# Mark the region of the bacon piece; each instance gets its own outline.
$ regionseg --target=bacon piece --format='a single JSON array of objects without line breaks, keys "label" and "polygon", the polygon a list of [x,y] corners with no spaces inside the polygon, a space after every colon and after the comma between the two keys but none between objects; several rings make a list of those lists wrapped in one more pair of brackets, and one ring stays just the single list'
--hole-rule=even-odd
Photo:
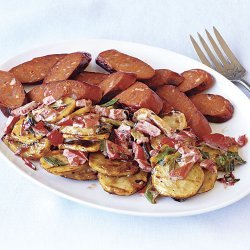
[{"label": "bacon piece", "polygon": [[43,104],[48,105],[49,105],[56,102],[56,99],[51,95],[46,97],[43,99]]},{"label": "bacon piece", "polygon": [[108,116],[109,118],[122,121],[122,120],[126,120],[128,115],[128,111],[127,111],[123,109],[110,109],[110,112]]},{"label": "bacon piece", "polygon": [[84,164],[87,160],[88,162],[87,154],[81,151],[68,149],[64,149],[63,154],[68,160],[70,165],[73,166],[78,166]]},{"label": "bacon piece", "polygon": [[159,144],[158,150],[159,149],[164,145],[168,145],[170,147],[175,148],[175,146],[177,142],[177,141],[166,136],[164,136],[161,140]]},{"label": "bacon piece", "polygon": [[238,142],[233,137],[225,136],[221,134],[217,133],[213,134],[211,134],[209,135],[203,136],[203,141],[209,146],[216,149],[219,149],[227,151],[231,146],[235,146],[236,145],[241,147],[244,146],[247,141],[246,136],[244,135],[239,137]]},{"label": "bacon piece", "polygon": [[95,113],[100,115],[101,116],[108,117],[110,113],[110,109],[106,108],[107,107],[102,107],[98,105],[97,104],[94,108],[94,111]]},{"label": "bacon piece", "polygon": [[31,102],[26,104],[25,105],[15,109],[11,111],[11,114],[14,116],[20,116],[28,114],[28,113],[39,106],[39,103],[38,103],[34,101]]},{"label": "bacon piece", "polygon": [[92,128],[99,125],[100,124],[99,121],[99,115],[91,113],[89,114],[88,114],[83,117],[83,121],[85,125],[86,128]]},{"label": "bacon piece", "polygon": [[4,133],[7,134],[11,133],[12,130],[15,124],[19,121],[20,117],[21,116],[9,116],[7,119],[6,124],[4,128]]},{"label": "bacon piece", "polygon": [[76,107],[80,108],[83,107],[87,107],[92,106],[92,101],[88,99],[79,99],[81,100],[76,100]]},{"label": "bacon piece", "polygon": [[48,134],[49,132],[45,126],[44,122],[43,121],[39,121],[37,124],[32,127],[33,131],[36,133],[38,133],[44,135],[44,136]]},{"label": "bacon piece", "polygon": [[62,121],[61,119],[59,123],[58,121],[58,125],[61,126],[73,126],[73,120],[68,118],[63,118]]},{"label": "bacon piece", "polygon": [[155,137],[159,135],[160,135],[161,131],[161,130],[152,124],[146,121],[141,120],[141,121],[138,122],[135,127],[136,129],[137,130],[144,133],[149,135],[153,137]]},{"label": "bacon piece", "polygon": [[75,116],[77,117],[74,117],[73,122],[73,127],[77,127],[84,128],[85,127],[85,123],[83,117],[79,116]]},{"label": "bacon piece", "polygon": [[42,121],[46,121],[48,122],[53,120],[57,115],[57,111],[48,107],[41,107],[43,108],[39,108],[31,111],[34,116],[35,121],[38,122],[42,120]]},{"label": "bacon piece", "polygon": [[115,134],[117,138],[120,142],[125,142],[130,140],[131,132],[131,127],[123,124],[119,126],[118,129],[114,129]]},{"label": "bacon piece", "polygon": [[128,160],[131,155],[131,151],[129,149],[125,149],[125,148],[119,145],[112,142],[113,141],[106,140],[105,142],[105,146],[107,151],[107,155],[109,158],[110,159],[123,159]]},{"label": "bacon piece", "polygon": [[62,133],[61,133],[57,130],[52,130],[51,132],[47,134],[47,137],[53,146],[59,146],[57,145],[62,144],[64,139]]},{"label": "bacon piece", "polygon": [[209,171],[213,173],[217,173],[217,169],[216,165],[214,161],[210,159],[207,159],[203,160],[200,164],[201,167],[208,170]]},{"label": "bacon piece", "polygon": [[193,148],[188,148],[187,146],[183,146],[178,148],[178,152],[182,155],[181,157],[181,161],[178,162],[179,168],[174,169],[170,171],[170,176],[171,178],[176,180],[181,179],[185,179],[195,163],[201,159],[201,155],[199,151],[197,149]]},{"label": "bacon piece", "polygon": [[248,140],[246,136],[247,135],[242,135],[241,137],[240,135],[237,141],[238,146],[242,147],[247,144]]},{"label": "bacon piece", "polygon": [[134,155],[134,159],[138,164],[141,169],[146,172],[151,172],[152,168],[152,167],[149,162],[148,162],[144,151],[142,146],[139,145],[134,142],[132,144],[132,148]]}]

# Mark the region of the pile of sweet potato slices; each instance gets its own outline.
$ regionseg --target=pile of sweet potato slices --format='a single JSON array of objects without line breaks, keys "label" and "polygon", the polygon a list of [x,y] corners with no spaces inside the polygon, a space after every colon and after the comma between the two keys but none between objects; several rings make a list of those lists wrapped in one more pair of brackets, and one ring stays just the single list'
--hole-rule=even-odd
[{"label": "pile of sweet potato slices", "polygon": [[[118,98],[120,103],[134,110],[141,108],[149,108],[157,114],[167,114],[173,110],[177,110],[185,114],[188,124],[199,138],[204,135],[212,132],[208,121],[218,123],[224,122],[228,120],[232,117],[234,109],[230,101],[219,95],[202,93],[213,86],[214,82],[214,78],[207,72],[201,69],[191,69],[180,74],[167,69],[154,69],[149,65],[141,60],[113,49],[101,52],[96,59],[96,63],[108,73],[92,72],[85,71],[91,60],[91,54],[84,52],[77,52],[66,54],[53,54],[35,58],[14,67],[8,71],[0,71],[0,105],[2,110],[6,115],[6,109],[11,110],[21,106],[26,103],[31,101],[42,102],[43,98],[52,95],[55,99],[59,99],[64,96],[68,96],[78,99],[89,99],[96,103],[101,103],[114,98]],[[26,94],[23,85],[36,85]]]}]

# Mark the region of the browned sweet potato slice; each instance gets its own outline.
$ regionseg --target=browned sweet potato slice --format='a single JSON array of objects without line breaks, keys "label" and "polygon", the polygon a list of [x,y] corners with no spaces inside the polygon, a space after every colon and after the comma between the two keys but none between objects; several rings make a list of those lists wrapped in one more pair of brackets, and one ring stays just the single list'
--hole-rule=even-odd
[{"label": "browned sweet potato slice", "polygon": [[98,103],[101,99],[102,95],[101,90],[98,86],[92,85],[86,83],[80,82],[73,80],[64,80],[66,81],[62,81],[52,82],[47,84],[43,84],[35,87],[29,92],[28,93],[30,100],[38,102],[42,102],[44,97],[46,97],[52,95],[56,100],[62,98],[60,97],[66,96],[71,97],[75,99],[81,99],[83,98],[92,100],[94,103]]},{"label": "browned sweet potato slice", "polygon": [[10,109],[20,107],[24,103],[25,97],[25,92],[23,87],[21,83],[15,77],[11,72],[1,71],[0,72],[0,105],[1,107],[12,108]]},{"label": "browned sweet potato slice", "polygon": [[184,78],[184,80],[178,87],[180,91],[184,92],[188,95],[194,95],[202,92],[208,89],[213,86],[214,81],[213,77],[207,72],[203,70],[199,69],[193,69],[184,72],[181,74]]},{"label": "browned sweet potato slice", "polygon": [[169,113],[174,110],[174,107],[167,102],[166,100],[162,100],[163,102],[163,106],[161,112],[160,110],[160,115],[163,116]]},{"label": "browned sweet potato slice", "polygon": [[207,120],[195,106],[192,102],[184,93],[179,91],[178,88],[171,85],[165,85],[159,87],[156,92],[161,98],[165,100],[177,110],[181,112],[185,115],[187,122],[187,123],[198,137],[201,138],[205,135],[210,134],[212,131],[210,126]]},{"label": "browned sweet potato slice", "polygon": [[120,100],[118,101],[122,104],[131,108],[135,110],[138,109],[143,108],[147,108],[153,111],[158,115],[162,108],[162,101],[160,97],[152,90],[146,85],[140,82],[137,82],[132,85],[129,88],[118,95],[115,97]]},{"label": "browned sweet potato slice", "polygon": [[204,115],[205,115],[209,122],[220,123],[227,121],[232,118],[234,111],[233,105],[228,100],[223,97],[219,95],[207,94],[198,94],[191,97],[190,98],[191,100],[200,112]]},{"label": "browned sweet potato slice", "polygon": [[91,56],[89,53],[83,52],[76,52],[67,55],[56,63],[51,69],[45,78],[43,82],[44,83],[50,83],[48,82],[67,80],[68,78],[73,77],[77,74],[85,69],[88,65],[91,60]]},{"label": "browned sweet potato slice", "polygon": [[111,99],[124,90],[125,90],[133,84],[136,80],[136,75],[131,73],[127,73],[117,72],[112,74],[111,74],[104,80],[99,84],[99,86],[102,90],[103,98],[103,100],[107,100]]},{"label": "browned sweet potato slice", "polygon": [[111,73],[118,71],[128,73],[133,73],[137,75],[137,79],[148,79],[153,77],[155,73],[154,69],[150,66],[144,62],[139,59],[126,54],[124,54],[116,50],[112,49],[113,50],[107,50],[100,53],[96,59],[96,63],[101,67],[107,71]]},{"label": "browned sweet potato slice", "polygon": [[32,84],[38,83],[42,81],[48,73],[55,63],[57,63],[60,59],[64,58],[66,54],[51,54],[53,55],[48,55],[40,57],[35,58],[30,61],[28,61],[14,67],[10,70],[14,75],[21,83]]},{"label": "browned sweet potato slice", "polygon": [[155,74],[152,78],[143,81],[146,85],[153,89],[155,89],[160,86],[163,85],[167,84],[178,86],[184,79],[184,77],[175,72],[172,71],[167,69],[157,69],[156,71],[155,69]]},{"label": "browned sweet potato slice", "polygon": [[89,72],[85,71],[81,73],[77,76],[76,76],[75,80],[79,81],[84,82],[95,85],[99,85],[103,80],[107,78],[109,74],[96,72]]}]

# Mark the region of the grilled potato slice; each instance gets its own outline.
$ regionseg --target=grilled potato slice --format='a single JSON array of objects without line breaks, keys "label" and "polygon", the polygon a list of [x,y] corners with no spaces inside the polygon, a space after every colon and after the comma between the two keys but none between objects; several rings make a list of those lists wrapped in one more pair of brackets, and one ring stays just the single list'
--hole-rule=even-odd
[{"label": "grilled potato slice", "polygon": [[13,128],[12,132],[11,133],[11,137],[16,141],[26,144],[30,145],[31,144],[40,140],[43,136],[39,134],[35,134],[31,133],[28,131],[23,131],[22,126],[25,118],[22,118],[17,122]]},{"label": "grilled potato slice", "polygon": [[111,160],[107,158],[101,153],[91,153],[89,157],[89,164],[92,169],[99,172],[100,173],[109,176],[121,177],[122,176],[128,176],[133,175],[139,172],[139,167],[136,165],[131,161]]},{"label": "grilled potato slice", "polygon": [[178,111],[173,111],[161,118],[166,122],[167,122],[170,127],[174,130],[182,130],[186,128],[187,126],[187,122],[184,114]]},{"label": "grilled potato slice", "polygon": [[208,153],[210,159],[214,161],[216,161],[216,157],[220,155],[221,154],[220,150],[211,148],[207,146],[203,146],[205,147],[202,147],[202,151]]},{"label": "grilled potato slice", "polygon": [[163,134],[158,135],[160,136],[152,137],[150,139],[150,143],[153,149],[158,149],[160,144],[161,144],[161,142],[162,138],[167,137]]},{"label": "grilled potato slice", "polygon": [[77,150],[85,152],[98,152],[100,149],[100,142],[94,142],[88,145],[74,144],[62,144],[58,145],[58,148],[61,149],[68,149]]},{"label": "grilled potato slice", "polygon": [[91,106],[86,106],[88,107],[84,107],[79,109],[72,113],[67,117],[72,118],[76,116],[81,116],[86,114],[90,112],[91,110]]},{"label": "grilled potato slice", "polygon": [[212,189],[213,189],[214,186],[217,179],[217,173],[214,173],[206,169],[202,169],[204,173],[204,180],[202,185],[198,192],[198,194],[206,192]]},{"label": "grilled potato slice", "polygon": [[53,151],[40,158],[40,163],[43,168],[47,171],[53,174],[62,176],[65,173],[67,173],[79,170],[81,168],[81,164],[80,166],[70,166],[68,161],[66,157],[62,154],[62,151]]},{"label": "grilled potato slice", "polygon": [[204,173],[202,169],[199,165],[200,164],[195,164],[187,176],[186,179],[180,180],[172,180],[169,175],[168,172],[168,167],[167,165],[161,166],[163,165],[157,165],[154,170],[156,171],[152,174],[152,179],[153,185],[159,193],[163,196],[168,196],[177,199],[185,199],[194,196],[199,190],[203,183],[204,179]]},{"label": "grilled potato slice", "polygon": [[148,173],[141,171],[140,172],[134,175],[126,177],[114,177],[103,175],[105,174],[98,173],[98,178],[101,185],[106,192],[122,196],[128,196],[133,194],[137,192],[143,188],[147,183],[148,179]]},{"label": "grilled potato slice", "polygon": [[91,169],[88,162],[86,162],[86,163],[78,167],[80,168],[78,170],[63,173],[62,176],[63,177],[76,180],[96,180],[97,178],[97,172]]},{"label": "grilled potato slice", "polygon": [[86,136],[94,135],[94,131],[93,128],[85,128],[70,126],[62,126],[60,129],[61,132],[64,133],[73,135]]},{"label": "grilled potato slice", "polygon": [[[76,106],[76,103],[74,99],[72,98],[66,97],[62,99],[62,104],[67,106],[60,111],[59,110],[55,118],[49,123],[54,123],[58,121],[59,121],[73,112]],[[56,106],[57,102],[50,105],[49,106],[50,108],[54,108],[56,111]]]},{"label": "grilled potato slice", "polygon": [[72,139],[72,140],[76,139],[85,140],[94,141],[98,141],[108,139],[110,135],[109,133],[106,133],[104,134],[85,135],[85,136],[80,135],[64,134],[63,135],[64,138],[67,139]]},{"label": "grilled potato slice", "polygon": [[50,143],[48,139],[44,138],[37,142],[31,145],[27,145],[19,142],[14,141],[10,138],[7,138],[6,135],[3,139],[3,141],[10,149],[12,151],[16,154],[17,152],[21,157],[34,160],[40,159],[42,156],[50,151]]}]

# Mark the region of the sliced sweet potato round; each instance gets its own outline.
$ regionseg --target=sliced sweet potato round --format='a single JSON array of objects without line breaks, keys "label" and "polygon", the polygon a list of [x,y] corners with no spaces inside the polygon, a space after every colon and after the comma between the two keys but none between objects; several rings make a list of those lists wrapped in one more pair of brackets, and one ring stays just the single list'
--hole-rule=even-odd
[{"label": "sliced sweet potato round", "polygon": [[198,94],[190,97],[191,100],[197,108],[210,122],[219,123],[225,122],[231,119],[233,115],[234,111],[233,105],[230,102],[230,101],[219,95],[207,94]]},{"label": "sliced sweet potato round", "polygon": [[202,92],[210,88],[211,88],[214,83],[214,78],[207,72],[203,70],[199,69],[193,69],[184,72],[181,74],[184,78],[183,82],[178,86],[179,90],[186,93],[188,95],[194,95]]},{"label": "sliced sweet potato round", "polygon": [[157,69],[155,70],[155,74],[152,78],[143,81],[146,85],[153,89],[155,89],[160,86],[163,85],[173,85],[177,86],[181,84],[183,82],[184,78],[184,77],[175,72],[168,69]]},{"label": "sliced sweet potato round", "polygon": [[48,73],[44,79],[43,83],[47,83],[56,81],[60,81],[70,79],[68,78],[73,77],[77,74],[84,70],[88,65],[91,60],[91,56],[89,53],[83,52],[76,52],[67,55],[60,60],[55,64],[53,66]]},{"label": "sliced sweet potato round", "polygon": [[64,58],[66,54],[51,54],[53,55],[48,55],[40,57],[37,57],[31,60],[18,65],[14,67],[10,70],[19,81],[24,84],[34,84],[39,83],[43,80],[55,63],[57,63],[60,59]]},{"label": "sliced sweet potato round", "polygon": [[139,59],[126,54],[125,54],[113,49],[109,50],[107,50],[100,53],[96,59],[96,63],[101,67],[107,71],[111,73],[118,71],[121,72],[129,73],[133,73],[137,75],[137,79],[148,79],[153,77],[155,73],[154,69],[146,63]]},{"label": "sliced sweet potato round", "polygon": [[25,92],[23,87],[19,80],[16,79],[14,75],[10,72],[2,71],[0,71],[0,106],[2,107],[11,108],[11,109],[19,107],[24,103],[25,97]]}]

